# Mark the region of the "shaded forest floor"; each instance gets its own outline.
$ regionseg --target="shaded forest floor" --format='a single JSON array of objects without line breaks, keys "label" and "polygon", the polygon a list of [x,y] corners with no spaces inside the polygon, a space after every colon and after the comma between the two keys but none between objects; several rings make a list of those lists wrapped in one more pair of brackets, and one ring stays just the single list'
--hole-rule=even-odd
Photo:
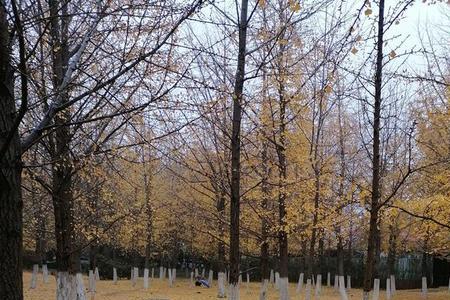
[{"label": "shaded forest floor", "polygon": [[[168,285],[168,280],[163,281],[158,279],[150,280],[150,287],[147,291],[143,289],[143,281],[140,277],[136,287],[132,287],[130,280],[122,279],[115,285],[110,281],[106,280],[102,280],[96,283],[97,292],[94,299],[88,292],[86,295],[89,300],[156,300],[198,300],[217,299],[217,281],[214,281],[212,288],[191,287],[189,280],[182,279],[178,279],[171,289]],[[25,300],[48,300],[55,299],[55,294],[56,282],[54,276],[49,276],[49,283],[44,285],[41,273],[39,274],[36,289],[30,290],[31,272],[24,272],[24,296]],[[241,300],[258,300],[260,284],[256,282],[251,282],[247,290],[245,281],[241,287]],[[399,290],[391,300],[423,300],[420,290]],[[450,300],[450,293],[446,287],[436,289],[430,289],[428,295],[429,300]],[[339,293],[332,288],[323,287],[320,300],[339,300]],[[295,291],[296,285],[292,283],[289,285],[291,300],[304,300],[305,296],[296,294]],[[362,290],[358,289],[352,289],[349,294],[349,300],[357,300],[362,299]],[[275,288],[269,288],[268,300],[278,300],[278,294]],[[385,293],[384,290],[380,292],[380,300],[385,300]],[[88,285],[87,277],[84,277],[84,282],[86,289]]]}]

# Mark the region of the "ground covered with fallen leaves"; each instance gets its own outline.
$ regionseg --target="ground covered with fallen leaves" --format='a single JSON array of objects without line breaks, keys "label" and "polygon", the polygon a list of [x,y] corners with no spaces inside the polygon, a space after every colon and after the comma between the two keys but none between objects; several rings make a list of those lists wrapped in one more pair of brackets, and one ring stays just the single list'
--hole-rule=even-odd
[{"label": "ground covered with fallen leaves", "polygon": [[[178,278],[173,287],[169,287],[168,280],[160,280],[158,279],[150,280],[150,286],[148,290],[143,290],[143,281],[140,277],[137,285],[133,287],[130,280],[122,279],[116,284],[108,280],[101,280],[96,283],[96,287],[97,291],[95,295],[86,294],[88,300],[94,300],[188,300],[198,300],[217,299],[217,281],[214,281],[211,288],[192,287],[189,280]],[[30,289],[31,272],[24,272],[24,294],[25,300],[48,300],[55,299],[55,294],[56,282],[54,276],[49,276],[49,283],[44,285],[42,275],[43,274],[39,274],[36,289]],[[249,286],[244,282],[241,286],[241,300],[258,300],[260,284],[256,282],[251,282]],[[423,300],[420,290],[399,290],[391,300]],[[447,287],[443,287],[438,289],[429,289],[428,294],[428,300],[450,300],[450,293]],[[319,300],[339,300],[339,293],[333,288],[323,287]],[[304,290],[302,294],[296,294],[296,284],[290,283],[290,291],[291,300],[305,300]],[[358,289],[351,289],[349,293],[349,300],[358,299],[362,299],[362,290]],[[268,300],[278,300],[278,294],[274,287],[269,287]],[[380,300],[385,300],[385,293],[384,290],[380,292]],[[86,289],[88,285],[88,279],[84,276],[84,282]],[[311,300],[317,300],[313,296]]]}]

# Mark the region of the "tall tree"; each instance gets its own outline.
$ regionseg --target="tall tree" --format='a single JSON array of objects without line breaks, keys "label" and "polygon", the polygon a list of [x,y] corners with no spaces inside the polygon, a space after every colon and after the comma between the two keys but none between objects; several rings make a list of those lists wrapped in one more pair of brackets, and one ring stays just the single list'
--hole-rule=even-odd
[{"label": "tall tree", "polygon": [[381,113],[382,91],[383,57],[384,31],[384,12],[385,0],[380,0],[378,6],[378,20],[376,50],[375,77],[375,91],[373,101],[373,138],[372,161],[372,182],[371,187],[370,216],[367,255],[365,265],[363,291],[363,299],[368,300],[372,285],[373,275],[375,264],[376,247],[378,231],[379,215],[381,192],[380,182],[381,178],[380,171],[381,156],[380,147]]},{"label": "tall tree", "polygon": [[[21,182],[22,165],[20,157],[22,153],[18,131],[18,127],[22,117],[16,106],[14,94],[14,72],[11,57],[12,42],[10,38],[11,29],[9,24],[6,3],[2,0],[0,4],[0,257],[0,295],[1,299],[16,300],[23,299],[22,266],[22,211]],[[21,33],[20,21],[16,29]]]},{"label": "tall tree", "polygon": [[241,130],[242,108],[245,74],[246,55],[248,18],[248,0],[242,0],[240,7],[240,14],[238,18],[238,49],[237,66],[234,85],[233,96],[232,130],[231,139],[231,190],[230,213],[230,277],[229,281],[230,287],[230,300],[239,300],[239,264],[240,260],[239,241],[239,233],[240,197],[240,185],[241,169],[240,165],[241,153],[241,139],[240,134]]}]

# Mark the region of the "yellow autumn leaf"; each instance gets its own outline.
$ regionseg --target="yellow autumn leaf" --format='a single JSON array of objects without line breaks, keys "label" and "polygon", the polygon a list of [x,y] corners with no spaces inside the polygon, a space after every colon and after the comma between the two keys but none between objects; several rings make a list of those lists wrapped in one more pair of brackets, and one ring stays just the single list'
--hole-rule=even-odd
[{"label": "yellow autumn leaf", "polygon": [[389,55],[391,58],[395,58],[396,56],[396,52],[393,50],[392,50]]},{"label": "yellow autumn leaf", "polygon": [[352,54],[356,54],[358,51],[354,46],[351,51]]},{"label": "yellow autumn leaf", "polygon": [[365,10],[364,14],[367,16],[371,15],[372,13],[372,9],[368,8],[369,9]]},{"label": "yellow autumn leaf", "polygon": [[287,45],[288,44],[288,40],[286,39],[280,39],[279,42],[280,45]]},{"label": "yellow autumn leaf", "polygon": [[297,1],[290,1],[290,9],[294,12],[298,12],[300,9],[300,3]]}]

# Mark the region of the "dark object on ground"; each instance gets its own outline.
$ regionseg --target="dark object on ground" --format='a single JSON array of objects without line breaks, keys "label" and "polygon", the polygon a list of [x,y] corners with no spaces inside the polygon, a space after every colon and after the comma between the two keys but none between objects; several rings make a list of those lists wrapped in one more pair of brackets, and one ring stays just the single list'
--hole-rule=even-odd
[{"label": "dark object on ground", "polygon": [[195,286],[201,286],[199,287],[203,286],[209,288],[210,286],[207,280],[203,278],[201,278],[200,276],[196,278],[195,282]]}]

